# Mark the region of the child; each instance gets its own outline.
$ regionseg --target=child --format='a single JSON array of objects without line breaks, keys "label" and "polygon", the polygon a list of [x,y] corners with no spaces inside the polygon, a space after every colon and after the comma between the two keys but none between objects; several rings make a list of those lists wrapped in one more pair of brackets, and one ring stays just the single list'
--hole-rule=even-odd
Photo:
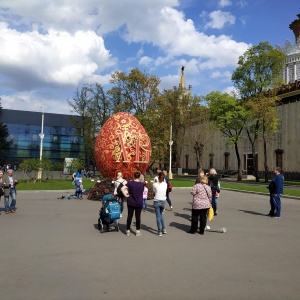
[{"label": "child", "polygon": [[147,183],[145,180],[144,184],[143,199],[143,212],[145,212],[147,208],[147,204],[148,192]]},{"label": "child", "polygon": [[76,187],[75,194],[74,198],[77,199],[83,200],[81,199],[83,199],[82,195],[83,197],[83,188],[82,181],[81,179],[77,181],[76,182]]}]

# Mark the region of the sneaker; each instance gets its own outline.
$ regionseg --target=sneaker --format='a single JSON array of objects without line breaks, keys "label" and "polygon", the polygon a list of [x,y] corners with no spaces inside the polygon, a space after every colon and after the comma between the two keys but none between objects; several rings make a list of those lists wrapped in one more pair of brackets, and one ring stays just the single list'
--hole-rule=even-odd
[{"label": "sneaker", "polygon": [[167,232],[166,229],[163,229],[162,232],[164,234],[168,233]]},{"label": "sneaker", "polygon": [[173,210],[173,207],[171,205],[170,210]]},{"label": "sneaker", "polygon": [[130,230],[126,230],[126,235],[129,236],[130,234]]},{"label": "sneaker", "polygon": [[141,236],[141,231],[139,230],[136,231],[136,236]]},{"label": "sneaker", "polygon": [[7,214],[11,213],[9,211],[5,211],[6,215]]},{"label": "sneaker", "polygon": [[282,217],[273,216],[272,218],[278,219]]},{"label": "sneaker", "polygon": [[12,213],[16,213],[16,211],[12,209],[10,212]]},{"label": "sneaker", "polygon": [[162,232],[159,232],[158,235],[160,237],[162,237]]}]

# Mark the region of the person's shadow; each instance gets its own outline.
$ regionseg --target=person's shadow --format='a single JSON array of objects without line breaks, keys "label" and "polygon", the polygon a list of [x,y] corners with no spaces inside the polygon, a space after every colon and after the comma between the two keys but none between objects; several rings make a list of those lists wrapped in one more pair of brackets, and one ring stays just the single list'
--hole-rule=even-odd
[{"label": "person's shadow", "polygon": [[183,224],[175,222],[172,222],[168,225],[171,227],[173,227],[182,231],[188,231],[190,229],[190,225]]},{"label": "person's shadow", "polygon": [[254,211],[244,210],[239,210],[239,211],[249,214],[256,215],[265,216],[265,214],[259,213]]}]

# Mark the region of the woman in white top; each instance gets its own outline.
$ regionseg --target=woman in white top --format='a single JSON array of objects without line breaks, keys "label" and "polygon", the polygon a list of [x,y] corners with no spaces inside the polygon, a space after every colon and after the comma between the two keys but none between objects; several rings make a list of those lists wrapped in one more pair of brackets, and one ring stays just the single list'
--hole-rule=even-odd
[{"label": "woman in white top", "polygon": [[158,175],[158,181],[153,184],[153,190],[155,194],[154,199],[154,207],[156,215],[156,219],[158,230],[158,236],[162,237],[162,234],[166,234],[165,224],[164,220],[163,213],[165,206],[166,198],[167,184],[164,179],[164,175],[161,171]]}]

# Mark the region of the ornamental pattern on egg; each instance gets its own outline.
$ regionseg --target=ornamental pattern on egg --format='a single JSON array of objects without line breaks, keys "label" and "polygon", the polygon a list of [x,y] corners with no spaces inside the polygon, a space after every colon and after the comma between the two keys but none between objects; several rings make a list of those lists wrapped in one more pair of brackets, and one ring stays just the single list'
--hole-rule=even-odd
[{"label": "ornamental pattern on egg", "polygon": [[111,116],[106,122],[100,131],[96,140],[94,149],[96,164],[98,169],[104,177],[115,177],[120,170],[123,174],[124,178],[131,178],[134,172],[138,170],[144,174],[149,164],[152,151],[150,139],[146,131],[139,121],[135,117],[128,113],[120,112]]}]

